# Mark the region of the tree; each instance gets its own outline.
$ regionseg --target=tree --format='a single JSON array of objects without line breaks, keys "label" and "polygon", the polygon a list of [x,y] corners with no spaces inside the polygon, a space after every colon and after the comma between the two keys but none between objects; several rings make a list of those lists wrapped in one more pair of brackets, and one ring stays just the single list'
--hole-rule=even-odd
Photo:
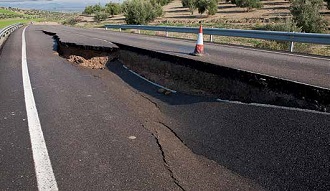
[{"label": "tree", "polygon": [[101,12],[103,8],[102,7],[100,4],[95,4],[92,9],[93,9],[93,13],[95,13],[93,14]]},{"label": "tree", "polygon": [[238,7],[247,8],[247,10],[248,12],[252,10],[254,8],[261,8],[262,6],[261,2],[259,1],[261,0],[232,0],[232,2],[234,2]]},{"label": "tree", "polygon": [[105,5],[105,12],[110,14],[111,16],[120,14],[122,11],[121,5],[118,3],[111,3],[111,2]]},{"label": "tree", "polygon": [[146,24],[149,22],[162,15],[163,13],[162,7],[157,3],[153,5],[149,0],[128,0],[124,2],[123,6],[123,10],[125,18],[126,23],[129,24]]},{"label": "tree", "polygon": [[185,8],[189,8],[189,10],[191,13],[192,16],[197,7],[197,1],[199,0],[181,0],[182,4],[183,7]]},{"label": "tree", "polygon": [[319,33],[324,32],[327,26],[327,22],[324,20],[319,12],[323,5],[323,1],[321,0],[292,0],[290,8],[290,11],[293,17],[293,19],[297,24],[297,26],[301,28],[303,32],[315,33]]},{"label": "tree", "polygon": [[81,21],[82,20],[76,17],[71,17],[73,18],[70,18],[62,22],[63,25],[69,25],[73,26],[77,24],[77,23]]},{"label": "tree", "polygon": [[182,5],[184,8],[188,8],[188,0],[181,0]]},{"label": "tree", "polygon": [[218,1],[216,0],[210,0],[208,4],[207,11],[208,9],[208,15],[215,15],[217,13],[218,9]]},{"label": "tree", "polygon": [[93,8],[93,6],[89,6],[85,7],[85,10],[83,12],[83,14],[87,14],[90,15],[94,13]]},{"label": "tree", "polygon": [[103,8],[102,7],[100,4],[95,4],[97,5],[86,6],[84,11],[82,12],[85,14],[86,14],[90,15],[95,14],[102,11]]},{"label": "tree", "polygon": [[325,0],[325,1],[327,4],[327,8],[330,9],[330,0]]},{"label": "tree", "polygon": [[194,11],[196,8],[196,0],[187,0],[187,5],[189,9],[189,10],[193,16]]},{"label": "tree", "polygon": [[199,13],[202,14],[207,11],[208,11],[208,15],[213,15],[217,13],[218,7],[218,0],[195,0],[195,3],[194,1],[195,6],[198,10]]},{"label": "tree", "polygon": [[104,12],[97,12],[94,17],[94,19],[96,22],[100,22],[106,20],[108,18],[108,14]]},{"label": "tree", "polygon": [[196,6],[198,10],[198,13],[202,14],[207,10],[208,6],[208,0],[197,0],[196,2]]}]

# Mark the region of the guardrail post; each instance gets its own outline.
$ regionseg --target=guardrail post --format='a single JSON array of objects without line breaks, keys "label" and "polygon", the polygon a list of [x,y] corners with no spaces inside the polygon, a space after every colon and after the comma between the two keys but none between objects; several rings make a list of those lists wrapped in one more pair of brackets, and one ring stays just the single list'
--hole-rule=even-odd
[{"label": "guardrail post", "polygon": [[[290,43],[290,52],[293,52],[294,48],[294,43],[292,40]],[[290,39],[293,39],[294,38],[293,34],[292,36],[291,34]],[[293,30],[292,34],[294,33],[294,32]]]},{"label": "guardrail post", "polygon": [[294,42],[291,41],[290,48],[290,52],[293,52],[294,46]]},{"label": "guardrail post", "polygon": [[[213,42],[213,35],[210,35],[210,42]],[[213,28],[212,26],[211,28]]]}]

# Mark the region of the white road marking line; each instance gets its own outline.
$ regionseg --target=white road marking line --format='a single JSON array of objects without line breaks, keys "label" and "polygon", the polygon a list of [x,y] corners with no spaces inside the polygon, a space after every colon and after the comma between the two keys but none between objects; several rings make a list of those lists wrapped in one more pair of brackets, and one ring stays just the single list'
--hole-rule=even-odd
[{"label": "white road marking line", "polygon": [[171,92],[172,93],[177,93],[177,91],[173,90],[170,89],[160,85],[151,81],[147,79],[135,72],[129,69],[127,66],[123,65],[123,67],[133,74],[142,79],[150,83],[155,86],[166,90]]},{"label": "white road marking line", "polygon": [[27,63],[26,47],[25,32],[27,27],[25,27],[22,34],[22,71],[24,91],[25,102],[30,136],[34,163],[38,186],[38,191],[57,191],[58,189],[57,183],[53,171],[49,157],[41,126],[36,106],[29,75]]},{"label": "white road marking line", "polygon": [[271,105],[267,104],[255,103],[245,103],[238,101],[232,101],[228,100],[216,99],[216,101],[226,103],[236,104],[243,105],[248,105],[252,106],[261,107],[277,109],[289,110],[293,111],[297,111],[311,113],[321,114],[326,115],[330,115],[330,113],[329,113],[318,111],[306,109],[295,108],[282,106]]}]

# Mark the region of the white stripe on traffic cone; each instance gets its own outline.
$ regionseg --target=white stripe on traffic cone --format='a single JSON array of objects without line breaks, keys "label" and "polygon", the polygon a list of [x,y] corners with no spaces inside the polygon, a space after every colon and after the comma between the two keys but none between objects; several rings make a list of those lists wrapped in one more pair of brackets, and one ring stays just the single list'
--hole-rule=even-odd
[{"label": "white stripe on traffic cone", "polygon": [[203,32],[202,25],[200,25],[198,37],[194,52],[191,54],[198,56],[200,56],[204,54],[203,36]]}]

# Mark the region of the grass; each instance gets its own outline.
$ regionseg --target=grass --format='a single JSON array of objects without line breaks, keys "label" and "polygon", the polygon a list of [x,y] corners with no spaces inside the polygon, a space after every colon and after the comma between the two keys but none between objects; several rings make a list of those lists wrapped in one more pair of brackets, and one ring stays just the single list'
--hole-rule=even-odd
[{"label": "grass", "polygon": [[34,21],[38,21],[41,19],[19,19],[13,18],[15,19],[4,19],[0,20],[0,28],[3,28],[10,25],[17,23],[28,23]]},{"label": "grass", "polygon": [[17,13],[6,9],[1,9],[0,7],[0,14],[13,15],[21,15]]}]

